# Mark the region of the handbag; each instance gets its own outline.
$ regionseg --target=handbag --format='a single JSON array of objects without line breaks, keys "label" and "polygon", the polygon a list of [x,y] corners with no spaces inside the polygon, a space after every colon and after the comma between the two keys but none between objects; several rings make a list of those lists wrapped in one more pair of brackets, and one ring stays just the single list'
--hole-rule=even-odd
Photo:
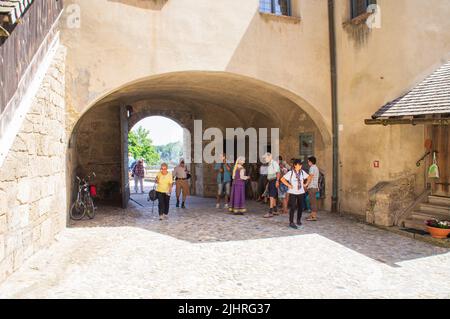
[{"label": "handbag", "polygon": [[148,201],[156,201],[157,197],[156,190],[152,189],[154,190],[152,190],[149,192]]},{"label": "handbag", "polygon": [[433,164],[429,167],[428,172],[428,177],[431,178],[440,178],[439,169],[438,164],[437,166],[436,153],[435,151],[433,154]]},{"label": "handbag", "polygon": [[148,201],[152,201],[153,202],[157,200],[156,184],[155,182],[153,189],[151,190],[150,191],[148,195]]}]

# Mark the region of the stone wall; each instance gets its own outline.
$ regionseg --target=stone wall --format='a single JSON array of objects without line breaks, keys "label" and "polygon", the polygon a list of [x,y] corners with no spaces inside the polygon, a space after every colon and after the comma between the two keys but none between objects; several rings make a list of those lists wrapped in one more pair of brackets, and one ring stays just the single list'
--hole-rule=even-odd
[{"label": "stone wall", "polygon": [[60,47],[37,93],[17,135],[4,163],[0,168],[0,282],[21,266],[25,260],[44,247],[50,244],[56,234],[66,227],[66,200],[65,167],[66,140],[65,127],[65,63],[66,51],[65,47]]},{"label": "stone wall", "polygon": [[[117,203],[121,202],[121,171],[122,163],[120,139],[120,117],[118,105],[103,104],[89,110],[77,125],[74,143],[70,147],[74,149],[76,160],[70,169],[73,170],[71,183],[74,183],[75,176],[84,177],[95,171],[96,176],[93,182],[97,186],[100,199]],[[71,195],[75,195],[73,184],[71,184],[73,190]]]}]

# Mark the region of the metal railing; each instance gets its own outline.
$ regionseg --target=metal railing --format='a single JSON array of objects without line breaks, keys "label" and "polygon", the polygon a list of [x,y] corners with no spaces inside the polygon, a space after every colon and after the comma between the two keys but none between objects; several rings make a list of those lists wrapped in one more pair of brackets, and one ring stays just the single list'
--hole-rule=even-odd
[{"label": "metal railing", "polygon": [[8,103],[14,95],[24,74],[31,63],[35,55],[51,28],[58,18],[63,8],[63,4],[62,0],[34,0],[26,9],[20,18],[20,23],[3,25],[10,35],[7,37],[0,38],[0,78],[0,116]]}]

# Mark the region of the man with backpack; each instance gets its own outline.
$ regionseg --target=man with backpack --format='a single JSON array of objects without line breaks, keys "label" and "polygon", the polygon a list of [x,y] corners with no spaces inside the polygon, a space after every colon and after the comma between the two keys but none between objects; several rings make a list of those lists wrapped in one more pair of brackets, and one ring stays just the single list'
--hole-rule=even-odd
[{"label": "man with backpack", "polygon": [[310,203],[311,210],[311,214],[307,220],[308,221],[317,221],[318,203],[318,197],[320,197],[319,188],[319,182],[320,172],[317,166],[316,167],[317,160],[314,156],[308,157],[309,173],[311,177],[311,181],[307,189],[308,191],[308,195]]}]

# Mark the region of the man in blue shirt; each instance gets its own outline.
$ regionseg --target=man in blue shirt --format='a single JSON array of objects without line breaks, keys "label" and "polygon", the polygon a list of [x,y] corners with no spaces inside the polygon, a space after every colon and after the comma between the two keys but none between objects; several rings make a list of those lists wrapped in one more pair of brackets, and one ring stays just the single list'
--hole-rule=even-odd
[{"label": "man in blue shirt", "polygon": [[220,201],[223,194],[225,193],[225,200],[224,209],[228,209],[229,198],[231,190],[232,170],[231,165],[227,161],[226,156],[227,155],[223,154],[222,159],[222,163],[216,163],[214,168],[217,173],[217,183],[218,187],[217,200],[216,208],[220,208]]}]

